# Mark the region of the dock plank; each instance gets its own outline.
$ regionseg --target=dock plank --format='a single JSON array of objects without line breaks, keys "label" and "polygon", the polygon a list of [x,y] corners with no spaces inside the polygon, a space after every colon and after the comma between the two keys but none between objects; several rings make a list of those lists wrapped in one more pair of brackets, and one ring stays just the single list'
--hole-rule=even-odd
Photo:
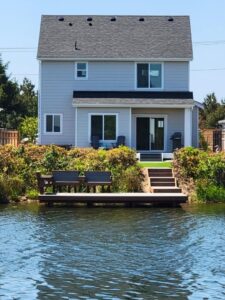
[{"label": "dock plank", "polygon": [[42,203],[68,203],[66,202],[75,203],[126,203],[130,202],[135,203],[159,203],[157,204],[164,203],[184,203],[189,199],[186,195],[182,193],[123,193],[57,193],[55,194],[45,194],[39,195],[39,201]]}]

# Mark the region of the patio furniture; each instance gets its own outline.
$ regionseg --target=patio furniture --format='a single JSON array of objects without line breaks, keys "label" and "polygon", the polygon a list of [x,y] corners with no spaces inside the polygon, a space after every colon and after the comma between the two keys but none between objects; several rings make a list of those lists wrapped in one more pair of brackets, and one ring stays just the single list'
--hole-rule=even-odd
[{"label": "patio furniture", "polygon": [[52,187],[53,185],[53,176],[51,175],[41,175],[41,173],[40,172],[36,172],[37,183],[40,194],[44,194],[46,190],[47,187]]},{"label": "patio furniture", "polygon": [[55,193],[59,190],[60,192],[62,187],[67,187],[69,193],[71,191],[71,187],[74,188],[74,192],[76,192],[76,188],[79,187],[80,183],[79,176],[79,171],[70,171],[58,170],[52,172],[53,184],[53,192]]},{"label": "patio furniture", "polygon": [[100,143],[99,136],[92,136],[91,139],[91,145],[94,149],[98,149],[100,145]]},{"label": "patio furniture", "polygon": [[85,183],[87,187],[87,192],[90,192],[90,189],[93,188],[93,192],[96,192],[96,188],[97,186],[101,186],[102,188],[102,192],[104,192],[104,188],[107,187],[107,191],[110,192],[110,188],[112,184],[111,172],[105,171],[87,171],[85,172],[84,173],[85,179]]},{"label": "patio furniture", "polygon": [[125,144],[125,136],[118,136],[117,139],[116,143],[112,143],[113,148],[116,148],[120,146],[124,146]]}]

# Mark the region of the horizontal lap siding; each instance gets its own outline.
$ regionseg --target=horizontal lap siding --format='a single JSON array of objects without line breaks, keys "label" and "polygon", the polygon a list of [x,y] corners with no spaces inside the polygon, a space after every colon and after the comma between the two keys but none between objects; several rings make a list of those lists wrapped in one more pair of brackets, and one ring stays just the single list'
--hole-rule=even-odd
[{"label": "horizontal lap siding", "polygon": [[189,63],[187,62],[166,62],[164,65],[164,80],[165,84],[164,85],[164,89],[170,91],[188,91],[189,89]]},{"label": "horizontal lap siding", "polygon": [[[75,144],[75,110],[72,106],[72,98],[74,86],[74,74],[73,63],[69,62],[60,63],[54,62],[42,62],[42,73],[41,96],[41,113],[42,131],[41,144]],[[63,133],[59,135],[44,134],[44,114],[50,113],[61,113],[63,116]]]},{"label": "horizontal lap siding", "polygon": [[90,139],[89,132],[90,134],[89,125],[89,114],[92,113],[117,113],[118,115],[118,135],[124,135],[126,138],[126,142],[125,140],[126,145],[130,145],[130,131],[129,127],[130,121],[130,109],[124,108],[114,108],[116,109],[108,108],[78,108],[77,111],[78,132],[77,133],[77,146],[80,147],[90,147],[90,142],[89,144]]},{"label": "horizontal lap siding", "polygon": [[142,109],[132,109],[132,147],[135,147],[136,141],[136,122],[135,115],[165,115],[167,116],[167,133],[166,131],[167,138],[166,143],[167,145],[166,152],[172,152],[172,143],[170,139],[171,135],[175,132],[181,132],[182,136],[182,144],[184,140],[184,109],[154,109],[146,108],[148,109],[144,109],[140,108]]},{"label": "horizontal lap siding", "polygon": [[88,80],[76,80],[75,85],[75,89],[80,90],[91,90],[100,91],[109,90],[111,91],[116,90],[120,91],[121,90],[134,90],[134,63],[128,62],[88,62]]},{"label": "horizontal lap siding", "polygon": [[[88,62],[88,80],[75,80],[75,65],[73,61],[67,62],[57,62],[43,61],[41,69],[41,81],[40,85],[41,95],[41,107],[39,108],[41,124],[41,144],[75,144],[75,110],[72,106],[72,101],[73,91],[79,90],[112,91],[135,91],[135,62]],[[165,72],[164,77],[165,82],[164,87],[165,90],[178,91],[188,91],[188,62],[183,62],[179,63],[175,62],[164,62],[164,69]],[[63,114],[63,135],[44,135],[44,113],[58,113]],[[128,115],[129,109],[115,109],[111,110],[115,112],[119,111],[120,115],[120,125],[121,135],[124,130],[126,132],[123,135],[129,136],[128,132],[129,130]],[[80,144],[87,145],[83,140]],[[82,128],[78,128],[78,135]],[[91,113],[94,109],[88,109]],[[162,110],[159,110],[159,113],[163,114]],[[78,125],[83,124],[79,120]]]}]

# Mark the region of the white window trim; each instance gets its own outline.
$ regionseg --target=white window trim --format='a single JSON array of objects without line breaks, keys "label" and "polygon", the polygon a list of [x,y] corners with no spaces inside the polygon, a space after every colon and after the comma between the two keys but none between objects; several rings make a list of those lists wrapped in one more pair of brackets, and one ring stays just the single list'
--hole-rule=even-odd
[{"label": "white window trim", "polygon": [[[141,62],[135,62],[135,90],[147,91],[151,90],[152,91],[159,91],[164,90],[164,62],[154,62],[156,61],[152,62],[146,61],[147,62],[141,61],[143,62],[139,61]],[[149,80],[150,83],[150,65],[153,64],[159,64],[161,65],[162,75],[161,81],[162,85],[160,88],[150,88],[152,87],[145,88],[141,88],[137,87],[137,82],[138,84],[137,77],[137,65],[140,64],[148,64]]]},{"label": "white window trim", "polygon": [[[59,113],[45,113],[44,116],[44,134],[47,135],[62,135],[63,131],[63,114]],[[49,116],[47,115],[56,116],[60,116],[60,132],[47,132],[46,129],[46,116]]]},{"label": "white window trim", "polygon": [[168,115],[164,114],[136,114],[134,115],[133,115],[135,122],[134,131],[134,136],[135,140],[134,141],[135,149],[137,149],[136,139],[137,131],[136,125],[137,123],[136,119],[139,117],[157,118],[164,118],[164,149],[162,150],[137,150],[140,151],[143,153],[159,153],[166,152],[167,147],[168,135]]},{"label": "white window trim", "polygon": [[[94,116],[101,116],[105,117],[103,116],[108,115],[116,116],[116,139],[114,140],[103,140],[105,139],[100,140],[100,142],[107,143],[112,143],[116,142],[118,135],[118,115],[120,114],[116,113],[89,113],[88,116],[88,140],[90,144],[91,140],[91,117]],[[104,136],[104,132],[103,130],[103,134]]]},{"label": "white window trim", "polygon": [[[88,62],[82,61],[78,61],[76,62],[75,63],[75,80],[87,80],[88,78]],[[78,77],[77,74],[77,66],[78,62],[80,65],[82,63],[86,64],[86,77]]]}]

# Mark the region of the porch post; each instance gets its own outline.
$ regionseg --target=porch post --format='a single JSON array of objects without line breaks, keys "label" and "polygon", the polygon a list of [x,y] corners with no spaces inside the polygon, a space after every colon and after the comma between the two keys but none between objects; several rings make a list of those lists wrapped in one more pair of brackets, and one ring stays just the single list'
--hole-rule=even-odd
[{"label": "porch post", "polygon": [[192,146],[192,108],[185,108],[184,111],[184,146]]}]

